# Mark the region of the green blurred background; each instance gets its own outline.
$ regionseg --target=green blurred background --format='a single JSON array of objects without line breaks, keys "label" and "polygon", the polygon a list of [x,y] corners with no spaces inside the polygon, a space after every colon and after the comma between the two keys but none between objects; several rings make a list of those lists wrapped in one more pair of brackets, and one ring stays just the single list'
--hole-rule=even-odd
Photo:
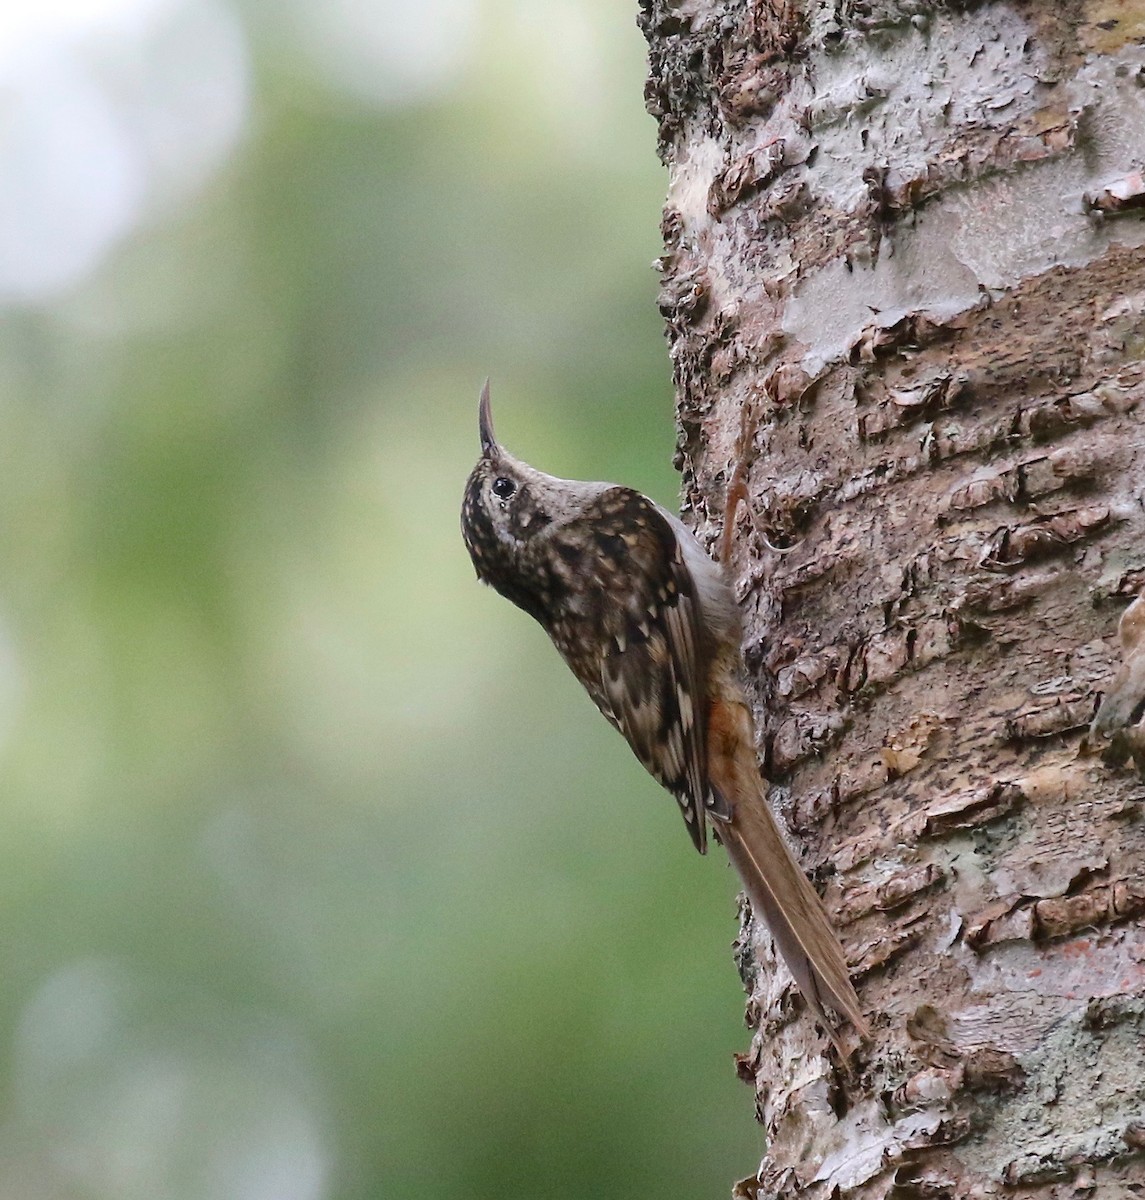
[{"label": "green blurred background", "polygon": [[652,274],[664,182],[642,98],[644,51],[631,0],[47,0],[0,15],[0,817],[2,920],[0,1198],[134,1200],[718,1196],[757,1160],[761,1144],[730,1057],[747,1042],[732,955],[735,883],[723,862],[696,857],[675,809],[590,705],[535,625],[475,581],[458,533],[459,494],[476,452],[476,392],[491,374],[499,435],[519,455],[560,474],[621,479],[673,504],[671,387]]}]

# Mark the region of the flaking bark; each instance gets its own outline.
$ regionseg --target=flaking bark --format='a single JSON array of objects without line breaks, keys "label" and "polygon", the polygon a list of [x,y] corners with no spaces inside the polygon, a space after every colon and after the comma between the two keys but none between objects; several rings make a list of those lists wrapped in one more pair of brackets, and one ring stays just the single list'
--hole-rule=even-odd
[{"label": "flaking bark", "polygon": [[[1123,1196],[1145,1185],[1145,795],[1131,740],[1103,758],[1087,728],[1113,679],[1137,679],[1117,639],[1118,618],[1145,582],[1145,6],[1122,2],[934,5],[920,0],[813,3],[643,0],[640,20],[650,46],[647,98],[670,174],[661,296],[678,394],[685,507],[700,536],[716,544],[733,480],[747,485],[730,544],[765,761],[776,803],[839,925],[875,1036],[842,1071],[755,927],[741,933],[752,1045],[739,1061],[768,1135],[767,1157],[739,1193],[796,1198]],[[1141,718],[1133,697],[1117,709]]]}]

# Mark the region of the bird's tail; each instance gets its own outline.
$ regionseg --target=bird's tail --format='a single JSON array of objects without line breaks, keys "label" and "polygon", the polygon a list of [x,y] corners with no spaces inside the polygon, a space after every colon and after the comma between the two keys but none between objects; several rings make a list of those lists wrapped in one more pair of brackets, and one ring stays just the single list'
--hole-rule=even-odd
[{"label": "bird's tail", "polygon": [[[731,803],[731,819],[717,825],[719,835],[751,901],[754,914],[766,922],[778,949],[807,1002],[823,1024],[842,1055],[843,1051],[826,1010],[828,1006],[850,1022],[863,1039],[871,1036],[849,976],[846,960],[821,900],[791,852],[767,804],[757,765],[741,761],[747,756],[737,753],[723,763],[725,770],[713,772],[714,781]],[[746,744],[741,735],[733,740],[738,750]]]}]

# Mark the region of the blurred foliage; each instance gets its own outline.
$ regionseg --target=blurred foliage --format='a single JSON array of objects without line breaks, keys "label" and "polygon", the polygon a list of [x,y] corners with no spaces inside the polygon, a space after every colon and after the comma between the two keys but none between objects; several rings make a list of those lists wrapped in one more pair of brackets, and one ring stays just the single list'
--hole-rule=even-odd
[{"label": "blurred foliage", "polygon": [[[664,183],[642,102],[643,50],[632,7],[603,0],[429,4],[428,46],[444,26],[465,32],[445,64],[402,84],[406,58],[362,60],[315,53],[313,19],[302,6],[251,3],[225,13],[242,39],[248,95],[240,138],[194,191],[146,209],[72,285],[5,309],[0,320],[0,808],[5,985],[0,994],[4,1112],[0,1135],[0,1197],[309,1200],[438,1195],[600,1197],[720,1195],[760,1148],[730,1055],[745,1045],[741,990],[731,960],[735,885],[720,855],[696,857],[675,810],[585,698],[537,628],[474,579],[456,529],[461,486],[476,453],[476,391],[490,373],[500,437],[521,456],[560,474],[621,479],[673,503],[671,385],[651,273]],[[375,22],[402,22],[401,7],[378,0]]]}]

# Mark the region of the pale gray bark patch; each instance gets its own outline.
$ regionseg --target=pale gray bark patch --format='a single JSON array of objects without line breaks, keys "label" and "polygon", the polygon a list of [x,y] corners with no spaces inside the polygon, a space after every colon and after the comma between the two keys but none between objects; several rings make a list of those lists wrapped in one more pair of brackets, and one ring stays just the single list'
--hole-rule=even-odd
[{"label": "pale gray bark patch", "polygon": [[[1127,179],[1145,160],[1145,47],[1130,43],[1108,58],[1085,61],[1071,77],[1059,78],[1030,22],[999,4],[968,12],[934,14],[920,28],[908,23],[893,36],[848,42],[844,49],[814,49],[766,123],[752,123],[729,137],[697,132],[672,170],[667,202],[706,246],[707,266],[717,299],[738,273],[738,241],[709,219],[713,188],[726,195],[730,175],[743,198],[746,178],[754,189],[775,185],[756,205],[765,212],[785,196],[798,195],[800,206],[820,219],[828,209],[838,225],[797,256],[791,247],[799,239],[789,223],[774,223],[757,231],[772,251],[768,285],[791,284],[778,321],[784,332],[804,345],[802,364],[811,374],[850,349],[872,318],[886,326],[920,310],[939,321],[975,305],[985,289],[998,290],[1057,265],[1081,266],[1105,253],[1113,243],[1145,245],[1145,226],[1095,219],[1088,199]],[[909,211],[912,219],[883,251],[881,229],[869,225]],[[857,224],[863,228],[841,257],[834,252],[841,231]]]}]

